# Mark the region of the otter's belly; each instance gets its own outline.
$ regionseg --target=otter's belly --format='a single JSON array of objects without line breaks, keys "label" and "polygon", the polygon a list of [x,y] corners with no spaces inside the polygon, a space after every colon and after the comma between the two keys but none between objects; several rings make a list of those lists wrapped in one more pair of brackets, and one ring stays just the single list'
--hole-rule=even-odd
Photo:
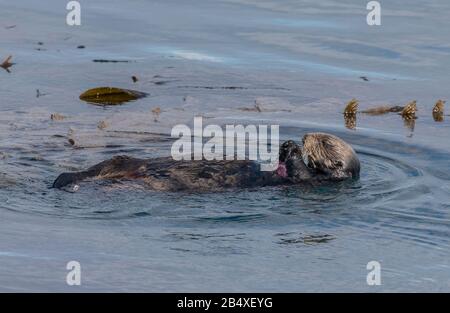
[{"label": "otter's belly", "polygon": [[174,161],[169,158],[156,159],[148,160],[146,166],[146,175],[142,178],[149,187],[155,190],[168,190],[172,191],[181,190],[193,190],[200,191],[217,190],[236,187],[253,187],[279,184],[286,181],[274,173],[261,171],[259,164],[251,161],[208,161],[204,160],[198,161]]}]

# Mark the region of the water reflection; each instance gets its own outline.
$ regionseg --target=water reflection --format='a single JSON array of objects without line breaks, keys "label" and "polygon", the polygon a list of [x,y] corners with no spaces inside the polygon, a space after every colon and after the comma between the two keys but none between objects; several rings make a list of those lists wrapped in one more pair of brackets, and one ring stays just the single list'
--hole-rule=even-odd
[{"label": "water reflection", "polygon": [[435,122],[443,122],[444,120],[444,114],[442,113],[437,112],[433,112],[432,115]]},{"label": "water reflection", "polygon": [[356,114],[344,114],[345,127],[352,130],[356,129],[357,123],[357,119]]},{"label": "water reflection", "polygon": [[413,134],[415,128],[416,118],[415,116],[405,116],[407,117],[403,117],[404,126],[411,132],[410,136],[412,136],[412,132]]},{"label": "water reflection", "polygon": [[277,243],[281,245],[296,245],[300,244],[307,245],[313,245],[325,243],[329,242],[337,238],[326,233],[322,234],[309,234],[297,233],[281,233],[274,235],[281,238],[279,240]]}]

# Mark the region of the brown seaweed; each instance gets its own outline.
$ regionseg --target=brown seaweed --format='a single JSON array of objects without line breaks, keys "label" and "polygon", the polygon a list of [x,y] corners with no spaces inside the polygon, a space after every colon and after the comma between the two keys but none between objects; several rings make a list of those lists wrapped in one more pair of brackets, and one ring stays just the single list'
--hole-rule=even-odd
[{"label": "brown seaweed", "polygon": [[16,63],[9,62],[12,60],[12,56],[11,55],[7,57],[0,65],[0,67],[1,67],[7,71],[9,73],[11,73],[9,69],[11,67]]},{"label": "brown seaweed", "polygon": [[119,105],[127,102],[136,100],[147,96],[149,94],[133,90],[124,89],[112,87],[100,87],[98,88],[90,89],[81,94],[79,98],[82,100],[91,104],[104,106],[109,105]]}]

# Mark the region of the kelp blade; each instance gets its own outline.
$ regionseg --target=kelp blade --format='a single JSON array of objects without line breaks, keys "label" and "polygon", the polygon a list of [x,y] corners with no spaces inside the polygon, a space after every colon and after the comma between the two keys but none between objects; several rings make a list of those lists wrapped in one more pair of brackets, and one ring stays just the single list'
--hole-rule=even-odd
[{"label": "kelp blade", "polygon": [[112,87],[100,87],[91,89],[90,89],[81,94],[79,98],[82,100],[95,105],[119,105],[127,102],[136,100],[147,96],[149,94],[133,90],[124,89]]}]

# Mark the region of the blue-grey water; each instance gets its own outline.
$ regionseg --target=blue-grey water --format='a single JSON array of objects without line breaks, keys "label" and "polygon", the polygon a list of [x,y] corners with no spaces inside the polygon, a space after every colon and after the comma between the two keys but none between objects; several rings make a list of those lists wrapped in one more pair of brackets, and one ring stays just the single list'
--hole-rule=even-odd
[{"label": "blue-grey water", "polygon": [[[82,26],[66,26],[66,1],[0,1],[0,59],[12,54],[15,64],[9,73],[0,69],[0,291],[242,291],[370,291],[450,291],[450,241],[449,116],[439,123],[430,114],[436,99],[449,99],[450,69],[450,4],[447,0],[413,1],[382,1],[382,25],[369,27],[366,22],[366,1],[334,0],[189,0],[82,1]],[[148,191],[130,183],[85,182],[73,193],[48,188],[60,172],[80,170],[119,153],[143,158],[169,154],[172,141],[169,134],[174,124],[189,123],[199,114],[209,123],[279,124],[282,139],[298,140],[307,131],[326,131],[342,137],[354,146],[362,163],[361,180],[319,187],[266,188],[218,193],[169,193]],[[362,109],[384,104],[399,105],[418,100],[418,120],[407,126],[396,113],[382,116],[357,115],[356,128],[347,128],[341,111],[351,98],[360,99]],[[120,106],[104,108],[82,102],[77,97],[88,88],[112,85],[147,92],[151,96]],[[66,264],[72,260],[81,262],[82,286],[66,285]],[[368,261],[381,263],[381,286],[369,286],[366,281]],[[94,59],[124,60],[128,63],[93,63]],[[62,120],[49,119],[54,112],[66,117]],[[257,103],[261,112],[246,109]],[[159,117],[151,112],[156,107],[162,108]],[[140,79],[134,84],[130,77],[134,75]]]}]

